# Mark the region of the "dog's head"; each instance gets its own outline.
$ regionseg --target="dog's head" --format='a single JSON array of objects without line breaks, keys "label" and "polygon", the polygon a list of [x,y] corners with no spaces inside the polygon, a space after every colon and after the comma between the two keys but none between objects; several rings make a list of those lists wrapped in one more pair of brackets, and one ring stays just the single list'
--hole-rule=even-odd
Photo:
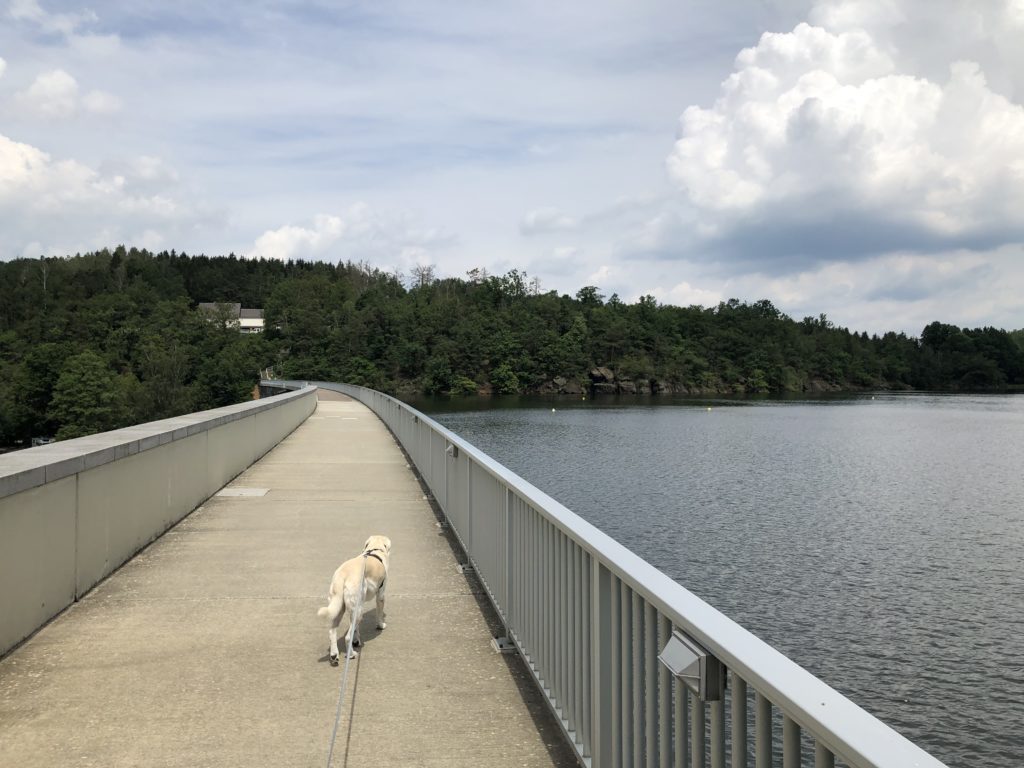
[{"label": "dog's head", "polygon": [[386,553],[390,554],[391,545],[391,541],[387,536],[379,535],[374,535],[369,537],[364,545],[363,551],[365,552],[373,550],[382,550]]}]

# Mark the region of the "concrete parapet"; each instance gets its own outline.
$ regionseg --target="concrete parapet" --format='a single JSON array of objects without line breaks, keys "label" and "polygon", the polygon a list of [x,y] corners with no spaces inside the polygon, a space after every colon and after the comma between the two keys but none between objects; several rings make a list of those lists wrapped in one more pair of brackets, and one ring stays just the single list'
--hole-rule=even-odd
[{"label": "concrete parapet", "polygon": [[288,435],[316,409],[315,386],[278,396],[140,425],[0,456],[0,656],[11,649],[203,502]]}]

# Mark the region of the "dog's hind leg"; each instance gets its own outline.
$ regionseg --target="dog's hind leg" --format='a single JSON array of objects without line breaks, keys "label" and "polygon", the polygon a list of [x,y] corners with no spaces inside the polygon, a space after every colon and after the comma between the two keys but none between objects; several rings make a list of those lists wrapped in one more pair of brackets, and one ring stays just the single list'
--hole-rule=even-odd
[{"label": "dog's hind leg", "polygon": [[337,600],[332,599],[328,609],[328,616],[330,617],[331,623],[329,630],[329,660],[332,666],[338,666],[339,651],[337,643],[338,637],[338,630],[344,611],[344,603],[341,599]]},{"label": "dog's hind leg", "polygon": [[361,641],[359,635],[359,622],[361,618],[362,608],[357,609],[350,610],[350,625],[346,637],[346,645],[353,649],[349,658],[354,658],[358,655],[355,649],[361,646]]},{"label": "dog's hind leg", "polygon": [[384,588],[383,587],[377,591],[376,600],[377,622],[377,627],[380,631],[386,628],[385,599],[386,597]]}]

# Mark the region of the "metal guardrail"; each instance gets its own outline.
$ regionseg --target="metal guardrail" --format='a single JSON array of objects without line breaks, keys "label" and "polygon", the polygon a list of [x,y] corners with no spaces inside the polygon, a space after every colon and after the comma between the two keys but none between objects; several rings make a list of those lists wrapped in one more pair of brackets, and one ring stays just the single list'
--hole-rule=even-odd
[{"label": "metal guardrail", "polygon": [[[945,765],[547,495],[425,415],[387,395],[358,386],[315,382],[319,386],[347,394],[369,407],[383,420],[410,456],[453,529],[514,642],[584,764],[594,767],[703,768],[709,757],[711,768],[769,767],[781,763],[783,768],[847,766],[854,768],[934,768]],[[658,662],[658,655],[676,630],[696,641],[727,667],[726,693],[719,701],[702,701]],[[296,386],[305,382],[272,382],[280,386]]]}]

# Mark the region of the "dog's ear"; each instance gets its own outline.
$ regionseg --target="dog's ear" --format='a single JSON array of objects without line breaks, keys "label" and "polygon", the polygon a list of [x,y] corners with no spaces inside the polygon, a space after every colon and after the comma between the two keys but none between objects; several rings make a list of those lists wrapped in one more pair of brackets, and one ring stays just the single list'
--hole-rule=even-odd
[{"label": "dog's ear", "polygon": [[363,550],[364,552],[368,550],[370,548],[371,540],[372,539],[367,539],[365,543],[364,542]]},{"label": "dog's ear", "polygon": [[384,538],[385,546],[387,552],[390,553],[391,545],[392,547],[390,538],[386,537],[382,537]]}]

